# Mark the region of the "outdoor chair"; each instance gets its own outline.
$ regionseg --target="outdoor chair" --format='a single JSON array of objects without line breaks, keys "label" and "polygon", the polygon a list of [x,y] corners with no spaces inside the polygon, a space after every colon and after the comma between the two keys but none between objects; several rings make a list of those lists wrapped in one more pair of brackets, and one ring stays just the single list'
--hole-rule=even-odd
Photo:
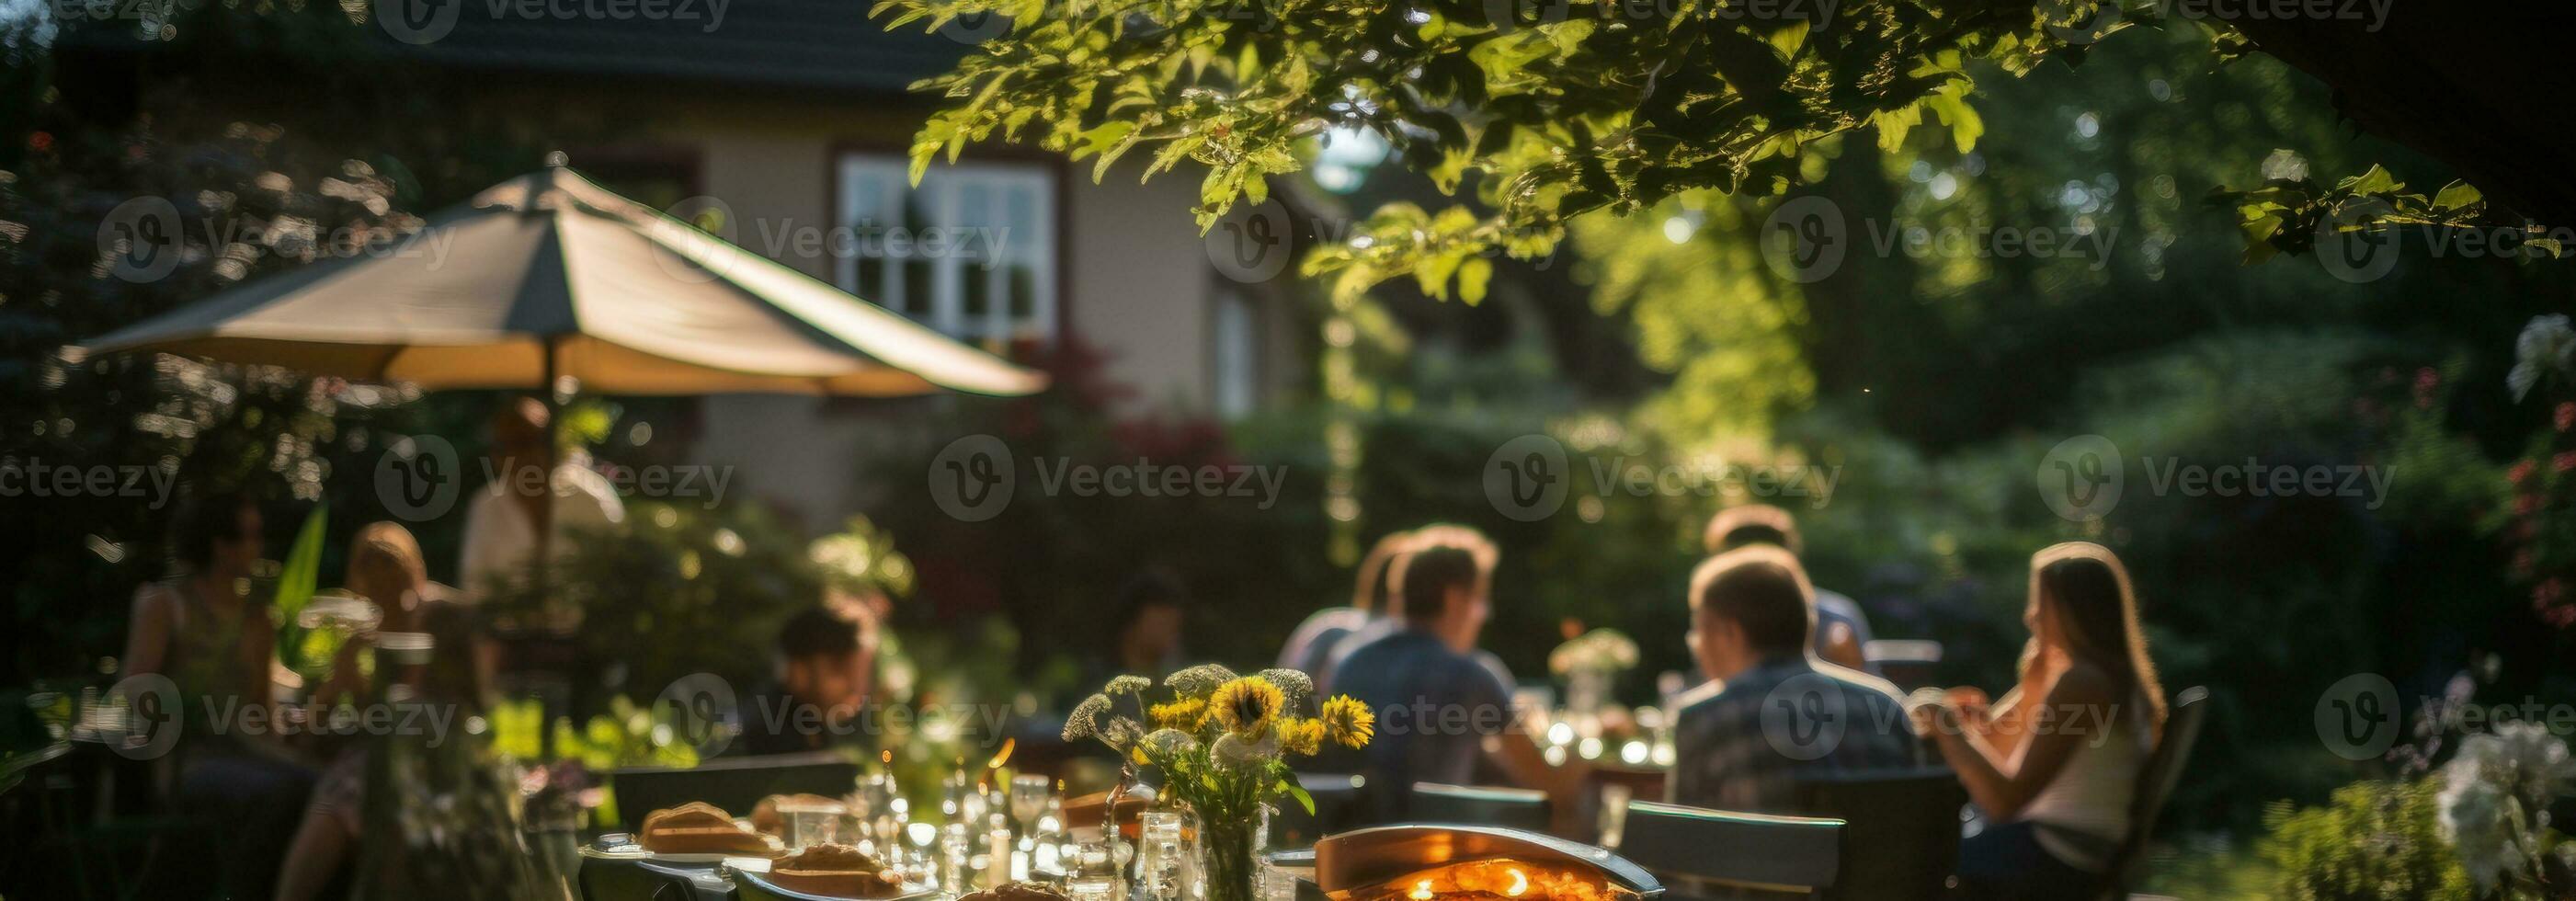
[{"label": "outdoor chair", "polygon": [[1877,668],[1879,674],[1904,691],[1938,684],[1936,670],[1944,655],[1944,647],[1940,642],[1931,640],[1882,640],[1868,641],[1863,650],[1864,659]]},{"label": "outdoor chair", "polygon": [[1413,822],[1491,825],[1544,833],[1550,827],[1550,812],[1544,792],[1524,789],[1450,785],[1417,781],[1410,790],[1405,819]]},{"label": "outdoor chair", "polygon": [[642,767],[617,769],[610,772],[610,783],[621,822],[626,830],[634,832],[649,813],[693,801],[707,802],[738,816],[748,816],[759,801],[769,795],[807,793],[836,797],[852,791],[861,767],[835,752],[816,752],[785,755],[716,759],[692,768]]},{"label": "outdoor chair", "polygon": [[1635,802],[1629,808],[1619,855],[1655,873],[1667,883],[1667,898],[1755,898],[1822,894],[1834,888],[1843,869],[1844,821],[1833,819],[1726,812],[1657,802]]},{"label": "outdoor chair", "polygon": [[1828,897],[1872,901],[1926,901],[1946,896],[1956,869],[1966,791],[1954,773],[1944,766],[1912,769],[1848,772],[1801,779],[1798,785],[1798,809],[1808,815],[1845,820],[1844,842],[1848,848],[1867,850],[1865,861],[1856,854],[1839,875]]},{"label": "outdoor chair", "polygon": [[2207,688],[2195,686],[2178,693],[2170,705],[2162,739],[2141,773],[2133,803],[2132,830],[2112,859],[2111,876],[2103,896],[2108,899],[2126,899],[2128,888],[2142,881],[2148,860],[2145,851],[2162,808],[2177,785],[2206,718],[2208,694]]}]

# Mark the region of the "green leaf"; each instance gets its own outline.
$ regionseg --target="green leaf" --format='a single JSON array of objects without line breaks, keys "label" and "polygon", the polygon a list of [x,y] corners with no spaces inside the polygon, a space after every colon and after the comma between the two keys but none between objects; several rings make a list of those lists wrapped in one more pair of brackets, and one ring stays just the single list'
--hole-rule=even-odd
[{"label": "green leaf", "polygon": [[2346,180],[2338,187],[2355,194],[2367,195],[2392,193],[2402,187],[2401,183],[2381,165],[2375,164],[2363,173]]},{"label": "green leaf", "polygon": [[1312,817],[1315,811],[1314,801],[1310,793],[1299,784],[1292,773],[1282,777],[1277,786],[1277,790],[1286,793],[1298,801],[1305,813]]},{"label": "green leaf", "polygon": [[2475,187],[2463,181],[2455,180],[2438,191],[2433,201],[2435,208],[2444,211],[2457,211],[2481,203],[2483,199],[2482,193]]},{"label": "green leaf", "polygon": [[316,589],[327,518],[327,504],[317,504],[301,526],[281,566],[272,603],[282,622],[277,648],[296,659],[281,661],[301,673],[313,661],[306,658],[306,630],[296,625],[297,616],[310,601]]},{"label": "green leaf", "polygon": [[1493,270],[1492,260],[1482,257],[1467,259],[1460,267],[1458,274],[1460,298],[1470,305],[1478,304],[1486,295]]}]

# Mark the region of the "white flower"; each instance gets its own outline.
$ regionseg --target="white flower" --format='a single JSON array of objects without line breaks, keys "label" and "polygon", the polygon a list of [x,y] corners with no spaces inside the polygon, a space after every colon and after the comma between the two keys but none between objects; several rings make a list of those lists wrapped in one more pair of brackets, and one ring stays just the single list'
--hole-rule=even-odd
[{"label": "white flower", "polygon": [[1237,676],[1229,669],[1219,664],[1204,664],[1183,669],[1164,678],[1164,685],[1172,689],[1181,697],[1193,697],[1204,698],[1215,690],[1217,686],[1234,680]]},{"label": "white flower", "polygon": [[2508,375],[2508,383],[2517,401],[2522,400],[2532,387],[2536,386],[2547,370],[2553,368],[2564,373],[2576,367],[2576,328],[2571,328],[2569,317],[2561,313],[2535,317],[2526,324],[2516,341],[2516,364]]},{"label": "white flower", "polygon": [[2444,786],[2439,796],[2441,834],[2454,845],[2465,871],[2483,891],[2492,888],[2507,875],[2534,866],[2538,862],[2524,849],[2531,843],[2525,812],[2542,811],[2576,781],[2576,766],[2565,743],[2536,722],[2507,723],[2490,734],[2473,735],[2462,741],[2454,758],[2442,768]]},{"label": "white flower", "polygon": [[1100,726],[1098,736],[1101,741],[1122,754],[1144,736],[1143,726],[1133,719],[1125,716],[1112,716]]},{"label": "white flower", "polygon": [[1211,755],[1219,766],[1234,769],[1251,769],[1265,764],[1278,757],[1278,742],[1274,731],[1256,740],[1248,740],[1230,732],[1218,738],[1211,748]]},{"label": "white flower", "polygon": [[1144,737],[1140,747],[1149,757],[1158,760],[1169,760],[1183,757],[1196,751],[1198,742],[1189,734],[1176,729],[1165,728],[1156,730]]},{"label": "white flower", "polygon": [[2482,891],[2492,889],[2519,856],[2509,843],[2509,830],[2501,823],[2507,813],[2502,791],[2474,777],[2475,766],[2461,767],[2457,760],[2445,769],[2447,784],[2439,796],[2441,833],[2453,846],[2465,871]]},{"label": "white flower", "polygon": [[1308,674],[1294,669],[1274,668],[1261,671],[1257,675],[1282,691],[1286,709],[1292,711],[1304,709],[1307,702],[1313,698],[1314,692],[1313,682]]},{"label": "white flower", "polygon": [[1615,672],[1633,668],[1638,663],[1639,651],[1635,641],[1615,629],[1602,628],[1593,630],[1565,642],[1552,651],[1549,657],[1550,670],[1560,673],[1568,673],[1578,670]]},{"label": "white flower", "polygon": [[1069,714],[1061,737],[1069,742],[1097,735],[1100,727],[1100,718],[1111,710],[1111,701],[1104,694],[1093,694],[1077,704]]}]

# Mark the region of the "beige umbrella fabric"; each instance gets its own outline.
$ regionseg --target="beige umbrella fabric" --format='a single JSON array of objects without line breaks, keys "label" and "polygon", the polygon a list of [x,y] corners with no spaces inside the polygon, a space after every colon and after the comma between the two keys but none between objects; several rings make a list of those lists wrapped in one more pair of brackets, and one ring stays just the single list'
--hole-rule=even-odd
[{"label": "beige umbrella fabric", "polygon": [[332,262],[246,285],[85,343],[89,355],[143,350],[274,365],[353,380],[410,383],[430,388],[542,388],[551,376],[576,378],[584,394],[681,395],[747,392],[898,397],[947,390],[992,395],[1024,395],[1044,388],[1045,378],[597,186],[564,167],[551,168],[489,189],[383,253]]}]

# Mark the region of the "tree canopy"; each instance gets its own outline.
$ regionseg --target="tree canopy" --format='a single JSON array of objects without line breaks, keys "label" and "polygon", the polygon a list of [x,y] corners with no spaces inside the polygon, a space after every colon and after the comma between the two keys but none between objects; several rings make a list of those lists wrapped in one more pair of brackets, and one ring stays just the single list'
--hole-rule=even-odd
[{"label": "tree canopy", "polygon": [[[1941,125],[1961,151],[1973,149],[1985,126],[1970,98],[1979,69],[2019,77],[2052,58],[2077,65],[2095,42],[2138,24],[2208,29],[2217,63],[2266,41],[2295,47],[2312,72],[2348,72],[2319,62],[2336,41],[2379,41],[2390,9],[2357,4],[2284,23],[2177,15],[2160,5],[2100,0],[1413,0],[882,0],[873,11],[892,28],[1005,19],[1008,31],[922,87],[948,98],[912,146],[915,172],[978,141],[1029,141],[1095,165],[1095,178],[1139,146],[1152,152],[1147,178],[1190,160],[1207,169],[1197,214],[1204,228],[1240,201],[1266,198],[1265,176],[1298,171],[1303,147],[1338,130],[1370,131],[1452,197],[1477,199],[1435,211],[1392,203],[1306,261],[1309,274],[1331,272],[1345,295],[1408,273],[1432,294],[1481,298],[1495,248],[1525,259],[1551,250],[1575,216],[1598,210],[1629,214],[1688,191],[1775,196],[1821,176],[1810,146],[1863,130],[1893,149],[1917,126]],[[2308,250],[2321,236],[2393,224],[2529,225],[2462,182],[2431,192],[2410,189],[2375,167],[2332,182],[2286,176],[2219,199],[2236,207],[2255,256]],[[2560,212],[2543,182],[2503,177],[2533,215]],[[2407,109],[2406,98],[2384,98],[2376,110]],[[2489,20],[2475,27],[2500,32],[2513,23]]]}]

